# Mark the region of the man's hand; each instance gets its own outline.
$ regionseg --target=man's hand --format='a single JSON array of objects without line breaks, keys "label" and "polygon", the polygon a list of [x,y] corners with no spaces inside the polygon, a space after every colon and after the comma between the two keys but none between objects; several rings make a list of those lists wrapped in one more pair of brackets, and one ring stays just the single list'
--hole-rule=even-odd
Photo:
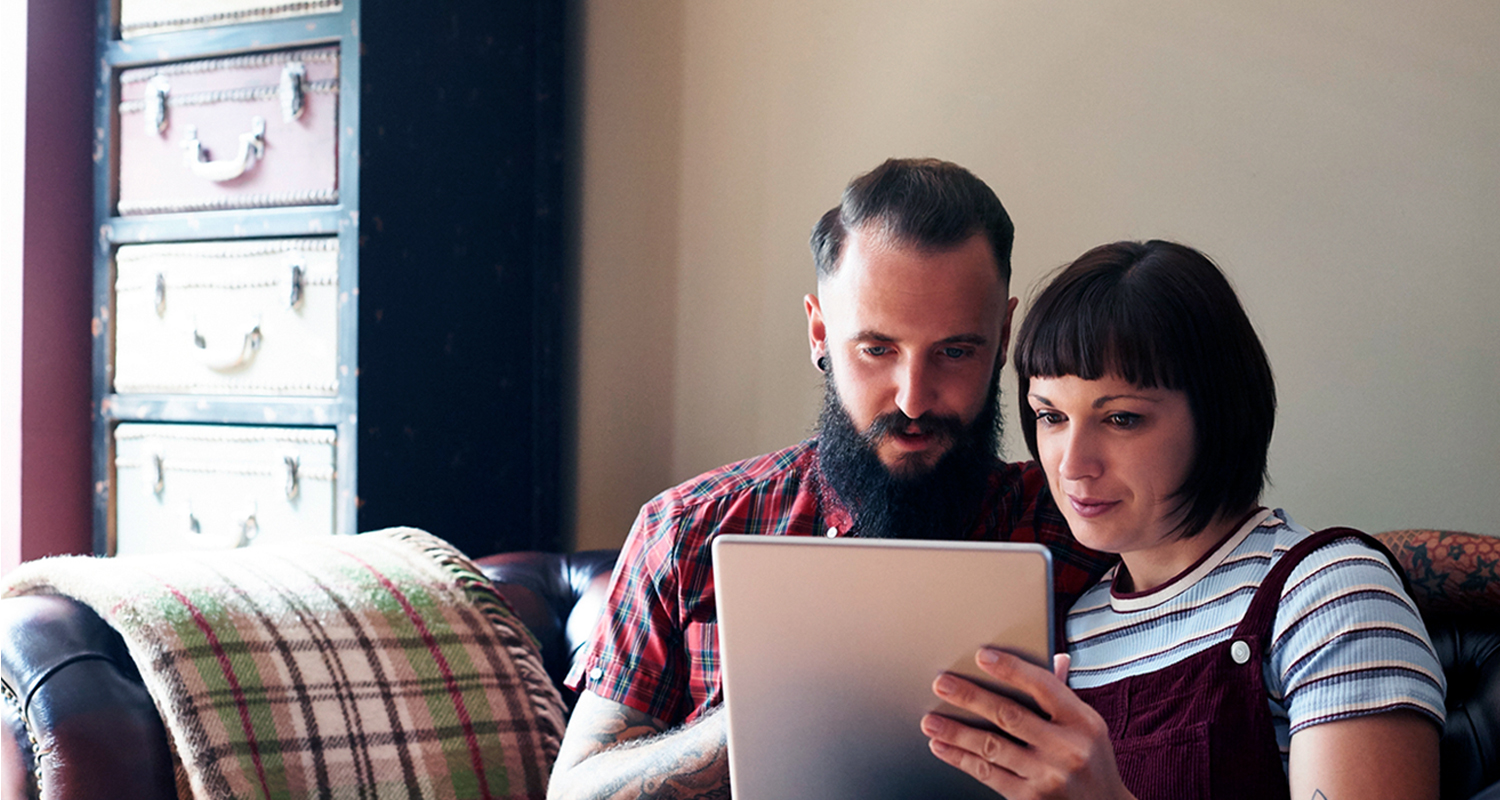
[{"label": "man's hand", "polygon": [[945,673],[934,681],[933,690],[941,699],[990,721],[1021,743],[935,714],[926,714],[920,723],[934,754],[1012,800],[1048,798],[1131,798],[1119,777],[1105,721],[1066,686],[1067,655],[1058,655],[1054,674],[1001,651],[985,648],[975,657],[980,668],[1003,684],[1029,695],[1050,719],[1043,718],[1021,704],[957,676]]},{"label": "man's hand", "polygon": [[585,690],[580,697],[569,722],[548,785],[548,800],[579,798],[728,798],[727,731],[721,705],[689,724],[668,731],[665,722]]}]

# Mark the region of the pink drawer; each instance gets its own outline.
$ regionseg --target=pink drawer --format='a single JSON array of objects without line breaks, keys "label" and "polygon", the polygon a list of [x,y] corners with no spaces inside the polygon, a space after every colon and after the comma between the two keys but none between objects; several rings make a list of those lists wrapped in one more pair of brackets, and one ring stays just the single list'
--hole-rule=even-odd
[{"label": "pink drawer", "polygon": [[125,215],[334,203],[338,202],[337,153],[339,50],[335,46],[141,67],[120,72],[118,214]]}]

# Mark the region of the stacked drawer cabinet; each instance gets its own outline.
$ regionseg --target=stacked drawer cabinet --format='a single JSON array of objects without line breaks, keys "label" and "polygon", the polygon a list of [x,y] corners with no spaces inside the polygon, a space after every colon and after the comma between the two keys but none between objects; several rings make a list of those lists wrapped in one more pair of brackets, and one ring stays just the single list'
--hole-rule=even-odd
[{"label": "stacked drawer cabinet", "polygon": [[94,340],[96,553],[127,554],[248,546],[403,525],[422,527],[477,555],[511,549],[560,549],[561,463],[564,269],[562,255],[562,2],[395,4],[389,9],[350,0],[268,5],[264,0],[102,0],[95,156],[96,231]]}]

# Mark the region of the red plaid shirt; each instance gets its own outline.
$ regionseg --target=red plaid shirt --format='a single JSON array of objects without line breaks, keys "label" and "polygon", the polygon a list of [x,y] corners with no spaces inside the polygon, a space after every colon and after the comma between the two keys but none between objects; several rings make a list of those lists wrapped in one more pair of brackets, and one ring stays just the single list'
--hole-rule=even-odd
[{"label": "red plaid shirt", "polygon": [[[821,484],[814,439],[787,449],[728,465],[671,488],[646,504],[635,521],[612,577],[606,613],[601,617],[585,658],[577,661],[566,682],[570,688],[585,689],[673,725],[689,721],[723,701],[710,542],[718,534],[804,535],[858,535],[851,516]],[[996,461],[980,518],[966,539],[1045,543],[1052,552],[1057,620],[1066,619],[1066,610],[1116,559],[1077,545],[1047,490],[1044,475],[1036,463],[1013,464]]]}]

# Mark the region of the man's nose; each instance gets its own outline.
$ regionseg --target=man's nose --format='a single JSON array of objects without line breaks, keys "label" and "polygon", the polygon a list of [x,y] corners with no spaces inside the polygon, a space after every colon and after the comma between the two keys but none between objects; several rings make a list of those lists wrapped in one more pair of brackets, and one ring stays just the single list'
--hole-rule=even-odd
[{"label": "man's nose", "polygon": [[935,409],[938,393],[931,372],[922,358],[909,358],[898,366],[896,402],[897,407],[908,417],[914,420]]}]

